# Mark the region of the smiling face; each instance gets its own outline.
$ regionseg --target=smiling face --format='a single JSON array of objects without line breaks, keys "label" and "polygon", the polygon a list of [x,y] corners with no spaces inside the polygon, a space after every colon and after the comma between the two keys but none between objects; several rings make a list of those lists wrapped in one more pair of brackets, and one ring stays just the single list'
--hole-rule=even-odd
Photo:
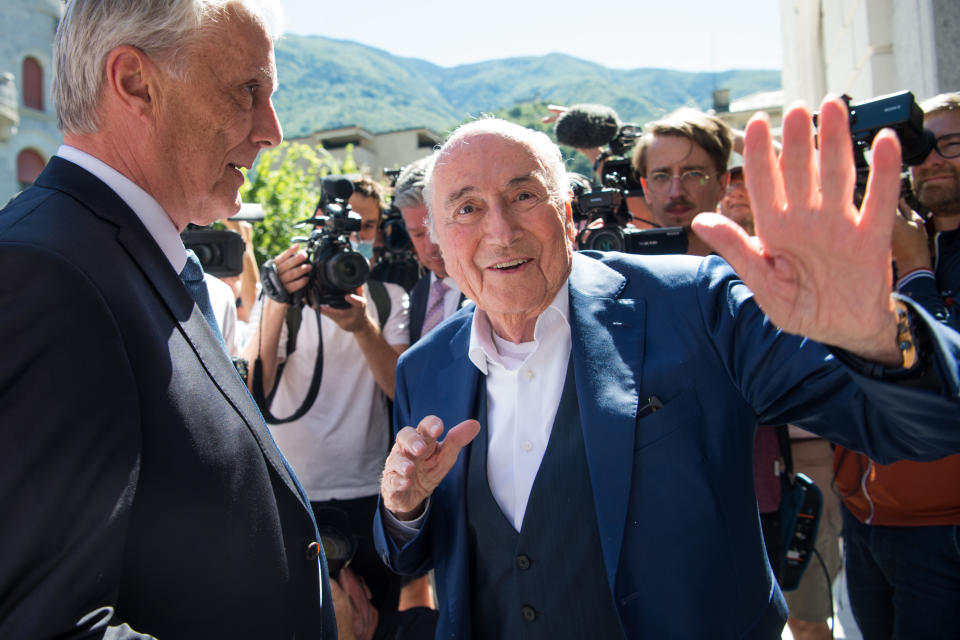
[{"label": "smiling face", "polygon": [[[911,172],[914,189],[919,201],[933,212],[935,226],[940,230],[960,228],[960,158],[944,158],[934,149],[920,165],[911,168]],[[951,134],[960,134],[960,110],[934,112],[925,116],[924,127],[930,130],[938,138]]]},{"label": "smiling face", "polygon": [[446,267],[465,295],[486,311],[497,334],[515,342],[531,339],[537,317],[551,302],[566,281],[571,269],[574,228],[570,208],[551,192],[544,164],[527,145],[498,133],[481,131],[466,135],[439,155],[434,169],[431,208],[437,238]]},{"label": "smiling face", "polygon": [[148,178],[149,190],[180,229],[190,222],[205,225],[238,212],[240,206],[239,189],[245,179],[238,168],[251,166],[261,148],[276,146],[282,139],[282,132],[270,99],[277,84],[272,42],[265,29],[240,8],[230,8],[222,22],[207,27],[187,54],[186,77],[182,80],[161,71],[157,86],[154,140],[156,151],[150,163],[154,175]]}]

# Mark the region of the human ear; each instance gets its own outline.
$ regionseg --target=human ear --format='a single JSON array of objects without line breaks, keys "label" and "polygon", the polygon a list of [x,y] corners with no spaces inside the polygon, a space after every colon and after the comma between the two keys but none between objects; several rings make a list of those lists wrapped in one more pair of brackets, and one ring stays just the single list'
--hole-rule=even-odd
[{"label": "human ear", "polygon": [[146,116],[153,110],[155,98],[152,82],[157,68],[145,53],[138,48],[127,45],[115,47],[108,55],[106,63],[105,93],[124,109],[139,118]]}]

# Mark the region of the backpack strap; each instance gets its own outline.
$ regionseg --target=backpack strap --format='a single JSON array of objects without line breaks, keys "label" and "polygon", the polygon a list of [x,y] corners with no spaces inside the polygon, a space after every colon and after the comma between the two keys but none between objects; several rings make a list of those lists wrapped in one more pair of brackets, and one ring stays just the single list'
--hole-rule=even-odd
[{"label": "backpack strap", "polygon": [[391,313],[391,299],[384,283],[378,280],[369,280],[367,283],[369,291],[377,310],[379,325],[382,330]]},{"label": "backpack strap", "polygon": [[[314,310],[317,318],[318,338],[318,346],[314,369],[309,388],[302,404],[290,417],[278,418],[269,411],[285,367],[285,362],[278,365],[273,388],[268,396],[264,395],[263,384],[262,363],[258,357],[253,368],[253,395],[266,421],[272,425],[285,424],[301,418],[313,405],[318,393],[323,371],[323,349],[321,315],[318,310]],[[391,309],[391,301],[385,285],[378,280],[368,280],[368,288],[377,310],[378,318],[381,329],[389,317]],[[287,329],[286,353],[287,359],[295,351],[297,338],[302,322],[303,307],[299,305],[292,305],[288,308],[285,318]]]}]

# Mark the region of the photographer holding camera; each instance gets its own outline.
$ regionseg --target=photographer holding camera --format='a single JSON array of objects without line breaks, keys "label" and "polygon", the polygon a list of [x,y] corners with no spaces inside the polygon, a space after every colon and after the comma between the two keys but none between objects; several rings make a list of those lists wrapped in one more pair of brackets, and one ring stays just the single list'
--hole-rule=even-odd
[{"label": "photographer holding camera", "polygon": [[[834,461],[836,487],[843,497],[844,547],[848,589],[853,615],[866,640],[897,638],[955,638],[960,626],[960,536],[957,529],[960,524],[960,454],[928,462],[901,461],[882,465],[860,453],[837,446]],[[960,285],[960,93],[938,95],[922,103],[924,128],[933,133],[936,143],[923,160],[911,167],[912,186],[918,202],[932,214],[925,225],[922,218],[903,205],[894,230],[893,255],[898,275],[897,291],[917,301],[942,323],[957,327],[953,300]]]},{"label": "photographer holding camera", "polygon": [[[262,315],[245,354],[254,368],[248,385],[271,425],[271,432],[304,486],[322,533],[331,524],[330,513],[344,513],[350,529],[332,523],[353,556],[343,558],[371,591],[371,601],[381,614],[396,611],[400,580],[375,556],[370,535],[383,460],[390,443],[390,419],[387,400],[393,396],[396,359],[408,346],[407,297],[401,286],[366,280],[369,269],[364,244],[372,248],[380,213],[380,199],[363,178],[353,184],[344,178],[324,180],[323,198],[304,250],[297,243],[263,266]],[[327,548],[332,578],[338,554]],[[350,233],[357,233],[359,252],[351,248]],[[329,535],[323,536],[325,546],[339,546]]]},{"label": "photographer holding camera", "polygon": [[733,144],[733,136],[729,127],[716,117],[690,108],[682,108],[657,121],[647,124],[644,133],[635,146],[632,165],[636,173],[642,177],[647,203],[655,222],[663,227],[681,227],[686,231],[688,242],[687,254],[705,256],[713,250],[690,229],[693,218],[700,212],[715,211],[725,192],[729,178],[726,170]]},{"label": "photographer holding camera", "polygon": [[[547,106],[553,115],[542,118],[543,123],[555,122],[555,135],[559,144],[571,147],[583,155],[592,163],[594,176],[599,186],[594,188],[592,181],[584,188],[574,191],[575,199],[574,218],[579,230],[587,230],[577,236],[579,249],[617,250],[633,253],[676,253],[684,251],[681,247],[684,237],[677,233],[649,235],[645,237],[630,237],[638,230],[656,227],[644,198],[643,189],[631,165],[630,157],[642,128],[632,123],[621,123],[616,111],[603,104],[577,104],[569,107],[554,105]],[[596,229],[605,230],[598,235]]]}]

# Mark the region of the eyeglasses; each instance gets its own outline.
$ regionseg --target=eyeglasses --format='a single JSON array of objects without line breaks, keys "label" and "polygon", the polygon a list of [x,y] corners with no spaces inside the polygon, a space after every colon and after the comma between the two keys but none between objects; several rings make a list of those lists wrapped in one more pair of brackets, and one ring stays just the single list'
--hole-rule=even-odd
[{"label": "eyeglasses", "polygon": [[700,170],[688,170],[679,175],[675,175],[662,171],[658,171],[649,175],[646,180],[649,189],[653,191],[663,191],[668,190],[674,179],[678,179],[683,189],[689,191],[703,187],[709,183],[711,176],[705,172]]},{"label": "eyeglasses", "polygon": [[940,156],[945,159],[950,159],[960,157],[960,133],[951,133],[936,138],[935,149]]}]

